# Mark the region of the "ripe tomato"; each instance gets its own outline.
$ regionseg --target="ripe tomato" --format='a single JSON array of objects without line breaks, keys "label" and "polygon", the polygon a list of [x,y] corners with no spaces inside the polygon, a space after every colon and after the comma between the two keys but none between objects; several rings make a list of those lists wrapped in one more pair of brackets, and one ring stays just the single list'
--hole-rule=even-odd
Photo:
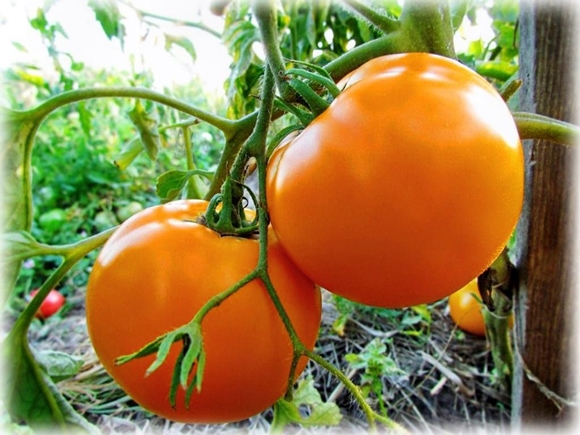
[{"label": "ripe tomato", "polygon": [[523,199],[524,164],[522,148],[514,120],[508,108],[493,87],[473,71],[450,59],[426,53],[410,53],[374,59],[345,79],[347,88],[299,136],[274,152],[268,165],[267,196],[272,226],[285,250],[300,269],[316,283],[341,296],[368,305],[394,308],[432,302],[447,296],[476,277],[488,267],[505,245],[519,217]]},{"label": "ripe tomato", "polygon": [[455,324],[464,331],[481,336],[485,336],[485,322],[481,310],[483,307],[476,297],[480,297],[476,278],[468,284],[449,296],[448,302],[450,311],[450,315]]},{"label": "ripe tomato", "polygon": [[[49,293],[40,306],[38,310],[34,315],[38,318],[45,319],[52,316],[60,310],[64,304],[66,300],[64,296],[58,291],[53,289]],[[30,296],[33,297],[38,293],[38,289],[31,291]]]},{"label": "ripe tomato", "polygon": [[[257,264],[259,247],[257,240],[234,237],[225,237],[194,221],[206,210],[207,201],[177,201],[143,210],[125,221],[106,243],[98,257],[89,279],[86,302],[88,331],[97,355],[108,372],[133,399],[145,408],[159,415],[175,421],[214,423],[241,420],[256,414],[271,406],[285,391],[292,355],[291,341],[266,290],[261,281],[252,281],[208,314],[202,322],[203,343],[206,354],[206,360],[201,392],[194,392],[188,410],[184,406],[184,391],[178,391],[176,410],[169,405],[169,394],[173,368],[180,346],[175,343],[165,363],[145,379],[145,371],[154,359],[153,355],[118,366],[113,363],[118,356],[132,353],[159,336],[187,323],[211,297],[225,290],[252,271]],[[300,338],[306,346],[313,347],[317,336],[321,314],[320,290],[296,268],[281,248],[274,235],[270,231],[268,256],[270,274],[280,298]],[[306,360],[302,358],[296,373],[303,371]]]}]

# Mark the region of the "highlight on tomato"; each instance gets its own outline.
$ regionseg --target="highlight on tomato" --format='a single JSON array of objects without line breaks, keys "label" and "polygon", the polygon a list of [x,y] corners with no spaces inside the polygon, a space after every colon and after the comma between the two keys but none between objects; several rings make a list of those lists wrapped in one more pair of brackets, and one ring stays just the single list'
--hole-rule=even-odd
[{"label": "highlight on tomato", "polygon": [[[89,279],[86,298],[88,332],[97,355],[105,368],[131,398],[149,411],[175,421],[205,423],[231,422],[247,418],[268,408],[285,393],[293,352],[290,339],[263,283],[255,279],[208,313],[201,323],[205,356],[205,368],[200,392],[194,392],[187,410],[184,401],[184,391],[178,390],[176,409],[170,407],[169,396],[173,367],[180,349],[176,342],[162,366],[145,378],[145,370],[154,362],[155,355],[133,360],[121,365],[114,365],[115,358],[133,353],[156,338],[191,321],[198,310],[212,297],[227,289],[253,270],[258,263],[259,241],[248,238],[222,236],[196,221],[206,210],[207,201],[181,200],[146,209],[132,216],[119,227],[104,246],[97,259]],[[293,264],[279,245],[274,233],[270,230],[268,250],[269,272],[282,303],[303,343],[312,349],[317,337],[321,315],[320,289]],[[306,361],[303,357],[296,370],[297,375],[304,369]]]},{"label": "highlight on tomato", "polygon": [[267,195],[271,223],[284,249],[301,270],[317,284],[347,299],[373,306],[395,308],[433,302],[449,295],[475,278],[489,266],[505,246],[517,222],[523,202],[524,166],[523,151],[514,120],[507,106],[491,84],[470,69],[451,59],[426,53],[408,53],[377,58],[360,67],[340,84],[344,89],[328,108],[294,139],[274,151],[268,164]]}]

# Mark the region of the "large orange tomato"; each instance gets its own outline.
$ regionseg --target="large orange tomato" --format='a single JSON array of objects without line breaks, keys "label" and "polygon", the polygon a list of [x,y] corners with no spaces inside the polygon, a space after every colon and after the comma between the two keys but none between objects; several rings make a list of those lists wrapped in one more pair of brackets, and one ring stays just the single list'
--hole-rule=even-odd
[{"label": "large orange tomato", "polygon": [[516,224],[522,207],[524,172],[523,152],[514,120],[507,106],[493,87],[477,74],[454,60],[426,53],[410,53],[374,59],[346,78],[343,84],[347,88],[299,136],[274,152],[268,165],[267,196],[272,226],[285,250],[302,271],[315,282],[341,296],[367,305],[396,308],[431,302],[447,296],[476,277],[487,268],[502,250]]},{"label": "large orange tomato", "polygon": [[[165,364],[145,378],[145,371],[154,359],[154,355],[132,361],[120,366],[113,363],[117,357],[135,352],[150,341],[190,321],[199,309],[213,296],[225,290],[252,271],[257,264],[259,247],[257,240],[234,237],[225,237],[194,221],[206,210],[207,201],[177,201],[147,209],[133,216],[120,226],[103,248],[90,275],[86,299],[88,331],[97,355],[108,372],[133,399],[149,411],[175,421],[214,423],[245,419],[266,409],[285,393],[293,351],[289,337],[262,281],[252,281],[208,314],[201,323],[206,360],[201,392],[194,392],[187,411],[184,404],[184,392],[180,389],[175,410],[169,404],[169,394],[173,367],[180,347],[176,342]],[[268,256],[270,274],[279,296],[303,344],[312,348],[317,337],[321,313],[320,291],[288,258],[270,230]],[[306,360],[301,359],[296,373],[303,371]]]},{"label": "large orange tomato", "polygon": [[450,295],[448,303],[451,317],[454,322],[460,329],[473,334],[481,336],[485,336],[486,328],[484,318],[482,312],[482,305],[478,300],[479,294],[477,278],[459,290]]}]

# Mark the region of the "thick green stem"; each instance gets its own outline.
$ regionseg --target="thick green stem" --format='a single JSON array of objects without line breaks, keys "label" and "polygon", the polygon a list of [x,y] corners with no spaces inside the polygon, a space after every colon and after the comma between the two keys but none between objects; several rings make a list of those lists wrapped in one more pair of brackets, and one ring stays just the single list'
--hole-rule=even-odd
[{"label": "thick green stem", "polygon": [[[191,137],[189,127],[183,125],[182,129],[182,133],[184,140],[184,145],[186,156],[187,171],[195,170],[196,166],[194,161]],[[188,199],[198,199],[203,196],[198,188],[197,181],[198,183],[198,175],[193,175],[188,179],[187,186],[186,195]]]},{"label": "thick green stem", "polygon": [[497,293],[492,293],[492,296],[496,310],[492,312],[485,308],[483,311],[484,320],[486,325],[486,334],[489,341],[497,377],[499,383],[505,391],[510,391],[513,368],[513,352],[510,335],[510,331],[511,301],[507,300],[504,296]]},{"label": "thick green stem", "polygon": [[404,48],[400,45],[400,32],[396,32],[385,36],[365,43],[347,52],[341,56],[325,65],[325,68],[336,82],[355,69],[372,59],[379,56],[404,52]]},{"label": "thick green stem", "polygon": [[200,120],[208,123],[221,130],[224,134],[226,138],[232,137],[237,131],[237,122],[212,114],[180,100],[152,90],[144,88],[128,87],[104,87],[100,88],[92,88],[73,90],[55,96],[44,102],[35,108],[29,111],[42,118],[46,117],[48,114],[62,106],[89,99],[101,98],[124,97],[146,99],[160,103],[195,117]]},{"label": "thick green stem", "polygon": [[406,45],[404,51],[413,52],[428,52],[438,54],[452,58],[456,58],[453,40],[454,30],[448,1],[442,0],[425,1],[419,0],[412,0],[405,3],[400,17],[402,36],[398,42]]},{"label": "thick green stem", "polygon": [[284,79],[285,71],[285,62],[279,45],[279,41],[277,29],[277,19],[276,2],[273,0],[252,0],[252,10],[258,23],[261,36],[262,43],[266,54],[267,62],[274,75],[274,79],[282,97],[285,99],[293,93],[291,89]]},{"label": "thick green stem", "polygon": [[500,255],[478,280],[478,285],[482,286],[488,300],[483,310],[483,315],[486,327],[486,333],[490,346],[498,382],[505,391],[510,391],[511,381],[513,370],[513,352],[510,331],[513,286],[515,286],[514,270],[509,260],[507,248]]},{"label": "thick green stem", "polygon": [[221,187],[226,178],[229,174],[233,164],[240,150],[254,129],[259,111],[256,111],[237,121],[235,125],[235,134],[227,140],[212,181],[206,194],[204,199],[208,200],[216,194],[220,192]]},{"label": "thick green stem", "polygon": [[580,127],[574,125],[569,123],[541,115],[523,112],[515,112],[513,115],[521,139],[535,139],[544,140],[564,145],[573,145],[578,144],[580,137]]},{"label": "thick green stem", "polygon": [[386,16],[380,14],[374,9],[357,0],[341,0],[345,4],[383,32],[383,33],[388,34],[398,30],[400,26],[399,22]]},{"label": "thick green stem", "polygon": [[267,135],[272,117],[274,98],[274,77],[271,69],[265,67],[261,96],[261,104],[253,131],[237,157],[231,170],[231,174],[233,179],[240,181],[247,161],[251,157],[255,157],[257,160],[265,158],[266,143]]},{"label": "thick green stem", "polygon": [[27,331],[30,324],[41,304],[47,296],[51,289],[55,288],[64,277],[77,262],[86,255],[104,244],[117,228],[115,227],[76,243],[67,245],[57,246],[52,246],[44,245],[46,248],[45,254],[59,255],[64,257],[64,261],[59,266],[47,279],[42,285],[36,295],[18,318],[12,330]]}]

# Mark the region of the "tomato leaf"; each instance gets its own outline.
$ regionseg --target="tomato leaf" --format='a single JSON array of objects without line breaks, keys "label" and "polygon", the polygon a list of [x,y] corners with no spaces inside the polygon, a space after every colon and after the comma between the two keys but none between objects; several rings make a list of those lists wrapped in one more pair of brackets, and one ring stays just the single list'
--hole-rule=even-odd
[{"label": "tomato leaf", "polygon": [[196,51],[194,46],[190,39],[189,39],[184,36],[165,34],[165,50],[169,51],[173,45],[183,48],[190,56],[193,61],[195,61],[197,57]]},{"label": "tomato leaf", "polygon": [[202,340],[201,327],[199,323],[195,323],[188,325],[187,340],[187,347],[180,371],[180,384],[185,388],[187,385],[188,378],[190,373],[202,350]]},{"label": "tomato leaf", "polygon": [[195,175],[201,175],[211,180],[213,173],[197,169],[188,171],[171,170],[158,177],[156,185],[156,192],[162,203],[165,203],[176,199],[180,194],[191,177]]},{"label": "tomato leaf", "polygon": [[185,399],[186,409],[188,409],[191,396],[195,388],[199,392],[201,389],[201,385],[203,377],[203,373],[205,366],[205,353],[202,348],[197,364],[197,370],[193,380],[187,389]]},{"label": "tomato leaf", "polygon": [[[195,377],[195,385],[197,390],[201,392],[201,387],[205,366],[206,356],[205,352],[202,347],[197,363],[197,369]],[[193,382],[192,385],[194,384]]]},{"label": "tomato leaf", "polygon": [[[3,181],[0,186],[0,196],[2,200],[2,208],[0,228],[3,232],[12,231],[29,231],[32,225],[33,211],[31,178],[32,172],[30,162],[34,138],[42,118],[34,112],[19,112],[0,108],[0,132],[2,136],[0,142],[0,154],[2,158],[2,165]],[[21,260],[16,258],[7,261],[3,268],[3,277],[6,288],[10,290],[13,286],[20,272]],[[11,292],[3,292],[4,300]]]},{"label": "tomato leaf", "polygon": [[136,100],[135,105],[132,110],[128,113],[131,120],[137,129],[144,148],[148,155],[152,160],[156,160],[160,144],[160,136],[157,128],[158,120],[151,113],[146,111],[140,100]]},{"label": "tomato leaf", "polygon": [[55,383],[72,377],[78,373],[84,363],[83,359],[63,352],[48,350],[47,351],[33,352],[36,359],[39,364],[46,372]]},{"label": "tomato leaf", "polygon": [[78,109],[79,117],[82,129],[86,137],[90,138],[92,119],[92,112],[86,108],[86,103],[83,101],[78,103]]},{"label": "tomato leaf", "polygon": [[174,409],[176,406],[176,400],[177,392],[179,385],[179,380],[180,374],[179,367],[181,367],[184,356],[186,351],[185,347],[183,347],[180,352],[177,358],[172,376],[170,387],[170,394],[169,396],[170,404]]},{"label": "tomato leaf", "polygon": [[[296,423],[305,426],[312,426],[323,425],[325,426],[338,425],[342,418],[339,408],[335,403],[331,402],[324,403],[314,385],[314,381],[310,376],[300,382],[294,394],[293,400],[291,402],[281,398],[274,406],[274,418],[272,424],[272,430],[279,433],[287,424]],[[305,416],[301,411],[305,406],[309,411]]]},{"label": "tomato leaf", "polygon": [[4,254],[2,257],[1,264],[13,262],[19,262],[28,258],[45,254],[49,248],[49,247],[38,242],[33,238],[31,234],[26,231],[15,231],[0,235],[0,241],[5,250]]},{"label": "tomato leaf", "polygon": [[[124,364],[134,359],[139,358],[150,355],[158,351],[162,343],[166,338],[167,334],[159,337],[147,344],[137,351],[131,354],[125,355],[119,357],[115,359],[115,364],[120,365]],[[181,340],[181,336],[174,336],[173,341]],[[153,371],[150,366],[147,370],[149,373]],[[172,333],[178,331],[173,331]],[[156,363],[154,362],[152,365]]]},{"label": "tomato leaf", "polygon": [[124,170],[132,163],[139,154],[144,151],[144,147],[140,140],[138,136],[137,136],[127,142],[123,145],[121,151],[114,160],[114,163],[119,169]]},{"label": "tomato leaf", "polygon": [[111,0],[90,0],[89,5],[94,11],[96,19],[100,24],[108,39],[112,39],[117,36],[122,44],[125,30],[121,20],[121,14],[115,1]]},{"label": "tomato leaf", "polygon": [[146,371],[146,376],[150,375],[154,371],[161,366],[161,365],[166,359],[169,353],[172,344],[180,338],[179,330],[175,330],[170,333],[166,334],[160,341],[158,348],[157,355],[155,361],[150,365]]},{"label": "tomato leaf", "polygon": [[6,377],[7,384],[5,402],[9,412],[14,421],[24,422],[36,430],[49,429],[52,433],[56,428],[61,434],[71,429],[91,434],[100,434],[99,430],[78,414],[60,393],[47,372],[36,362],[26,337],[26,328],[19,327],[17,323],[3,343],[2,348],[6,370],[10,375]]}]

